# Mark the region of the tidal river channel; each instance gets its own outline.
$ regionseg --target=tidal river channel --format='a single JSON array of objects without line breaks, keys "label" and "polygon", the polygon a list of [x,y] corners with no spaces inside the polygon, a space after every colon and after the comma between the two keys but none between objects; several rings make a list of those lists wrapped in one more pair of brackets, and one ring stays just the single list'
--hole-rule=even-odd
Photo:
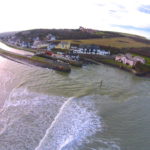
[{"label": "tidal river channel", "polygon": [[150,150],[150,79],[138,77],[127,72],[101,64],[102,65],[87,65],[80,68],[72,68],[71,74],[61,73],[56,71],[33,66],[20,64],[4,58],[0,57],[0,150]]}]

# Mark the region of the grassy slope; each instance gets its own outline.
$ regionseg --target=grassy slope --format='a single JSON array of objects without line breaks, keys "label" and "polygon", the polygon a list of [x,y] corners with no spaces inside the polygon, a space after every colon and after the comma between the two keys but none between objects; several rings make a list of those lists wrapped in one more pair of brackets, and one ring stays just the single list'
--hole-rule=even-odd
[{"label": "grassy slope", "polygon": [[[145,60],[146,62],[146,66],[147,64],[150,68],[150,57],[142,56]],[[131,54],[135,56],[140,56],[140,55],[133,53]]]},{"label": "grassy slope", "polygon": [[[97,31],[94,33],[84,32],[77,29],[36,29],[32,30],[29,30],[16,33],[16,40],[18,39],[26,41],[26,42],[33,41],[34,38],[39,37],[41,41],[42,40],[45,40],[46,36],[51,33],[51,34],[55,35],[58,40],[62,40],[69,41],[72,43],[79,44],[93,44],[101,46],[110,47],[118,49],[130,49],[137,48],[133,51],[137,51],[136,49],[142,48],[142,51],[144,51],[144,53],[148,50],[146,49],[145,52],[143,48],[148,48],[150,48],[150,40],[148,40],[145,38],[141,36],[130,34],[117,32],[103,31]],[[149,54],[150,56],[150,52],[149,50]]]},{"label": "grassy slope", "polygon": [[68,41],[74,44],[93,44],[101,46],[107,46],[119,48],[131,48],[135,47],[133,48],[146,47],[150,47],[150,44],[148,44],[136,41],[132,39],[125,37],[120,37],[116,38],[110,38],[94,39],[78,40],[65,40],[63,41]]}]

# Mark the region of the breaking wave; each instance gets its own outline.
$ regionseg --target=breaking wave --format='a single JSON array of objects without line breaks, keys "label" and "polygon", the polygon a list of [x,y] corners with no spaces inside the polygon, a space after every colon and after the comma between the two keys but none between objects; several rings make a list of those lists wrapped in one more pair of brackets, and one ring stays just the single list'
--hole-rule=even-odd
[{"label": "breaking wave", "polygon": [[75,145],[81,145],[86,139],[86,137],[90,136],[95,133],[99,130],[100,132],[101,128],[101,125],[100,118],[93,112],[87,109],[87,107],[82,107],[83,103],[79,104],[77,104],[78,99],[74,98],[70,98],[63,104],[59,111],[59,112],[50,126],[47,130],[45,135],[44,136],[41,140],[38,146],[35,150],[47,150],[51,149],[58,150],[68,150],[68,146],[69,148],[69,150],[74,149],[75,149]]},{"label": "breaking wave", "polygon": [[0,150],[7,150],[9,149],[14,150],[23,150],[27,149],[32,150],[69,150],[75,150],[80,145],[86,141],[88,136],[94,135],[97,131],[101,131],[101,118],[97,116],[94,110],[94,106],[91,101],[89,97],[77,98],[68,98],[57,96],[50,96],[43,94],[32,92],[30,92],[26,89],[19,88],[13,90],[10,94],[8,99],[5,102],[0,118]]}]

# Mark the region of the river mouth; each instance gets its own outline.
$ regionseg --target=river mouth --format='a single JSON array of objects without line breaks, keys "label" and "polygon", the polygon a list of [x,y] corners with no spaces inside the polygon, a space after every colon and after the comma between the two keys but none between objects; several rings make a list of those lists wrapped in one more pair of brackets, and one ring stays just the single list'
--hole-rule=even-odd
[{"label": "river mouth", "polygon": [[[1,105],[0,120],[0,150],[27,150],[80,150],[102,150],[124,150],[128,148],[130,150],[134,149],[139,150],[143,149],[148,150],[149,146],[148,140],[143,141],[140,139],[150,138],[148,133],[150,125],[149,110],[150,103],[149,100],[150,80],[137,77],[126,72],[103,65],[89,65],[82,68],[73,68],[71,74],[66,74],[55,72],[55,71],[16,63],[6,59],[2,59],[0,62],[1,91],[0,98]],[[102,85],[100,86],[101,81],[102,81]]]}]

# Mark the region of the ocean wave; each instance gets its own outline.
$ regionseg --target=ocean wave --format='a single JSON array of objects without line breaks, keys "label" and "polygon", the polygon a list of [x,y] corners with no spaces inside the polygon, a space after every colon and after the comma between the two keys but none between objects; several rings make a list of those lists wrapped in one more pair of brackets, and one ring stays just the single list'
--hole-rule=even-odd
[{"label": "ocean wave", "polygon": [[92,135],[96,133],[97,131],[101,131],[101,122],[99,117],[97,116],[95,112],[90,111],[85,107],[82,106],[83,104],[80,99],[80,103],[77,103],[78,99],[74,98],[72,98],[67,100],[61,108],[54,121],[47,130],[45,135],[44,136],[41,140],[38,146],[35,150],[50,150],[48,149],[57,150],[73,150],[77,148],[74,148],[80,145],[85,141],[87,137]]},{"label": "ocean wave", "polygon": [[36,149],[45,150],[47,149],[52,150],[67,150],[69,147],[69,150],[74,149],[86,141],[87,137],[92,135],[96,133],[97,131],[101,131],[101,118],[97,116],[94,110],[93,106],[92,101],[90,101],[89,97],[79,98],[68,98],[57,96],[51,96],[34,92],[28,91],[28,89],[20,88],[16,88],[10,93],[9,97],[5,102],[3,109],[0,116],[0,149],[6,150],[10,149],[15,150],[23,150],[27,149],[32,150]]}]

